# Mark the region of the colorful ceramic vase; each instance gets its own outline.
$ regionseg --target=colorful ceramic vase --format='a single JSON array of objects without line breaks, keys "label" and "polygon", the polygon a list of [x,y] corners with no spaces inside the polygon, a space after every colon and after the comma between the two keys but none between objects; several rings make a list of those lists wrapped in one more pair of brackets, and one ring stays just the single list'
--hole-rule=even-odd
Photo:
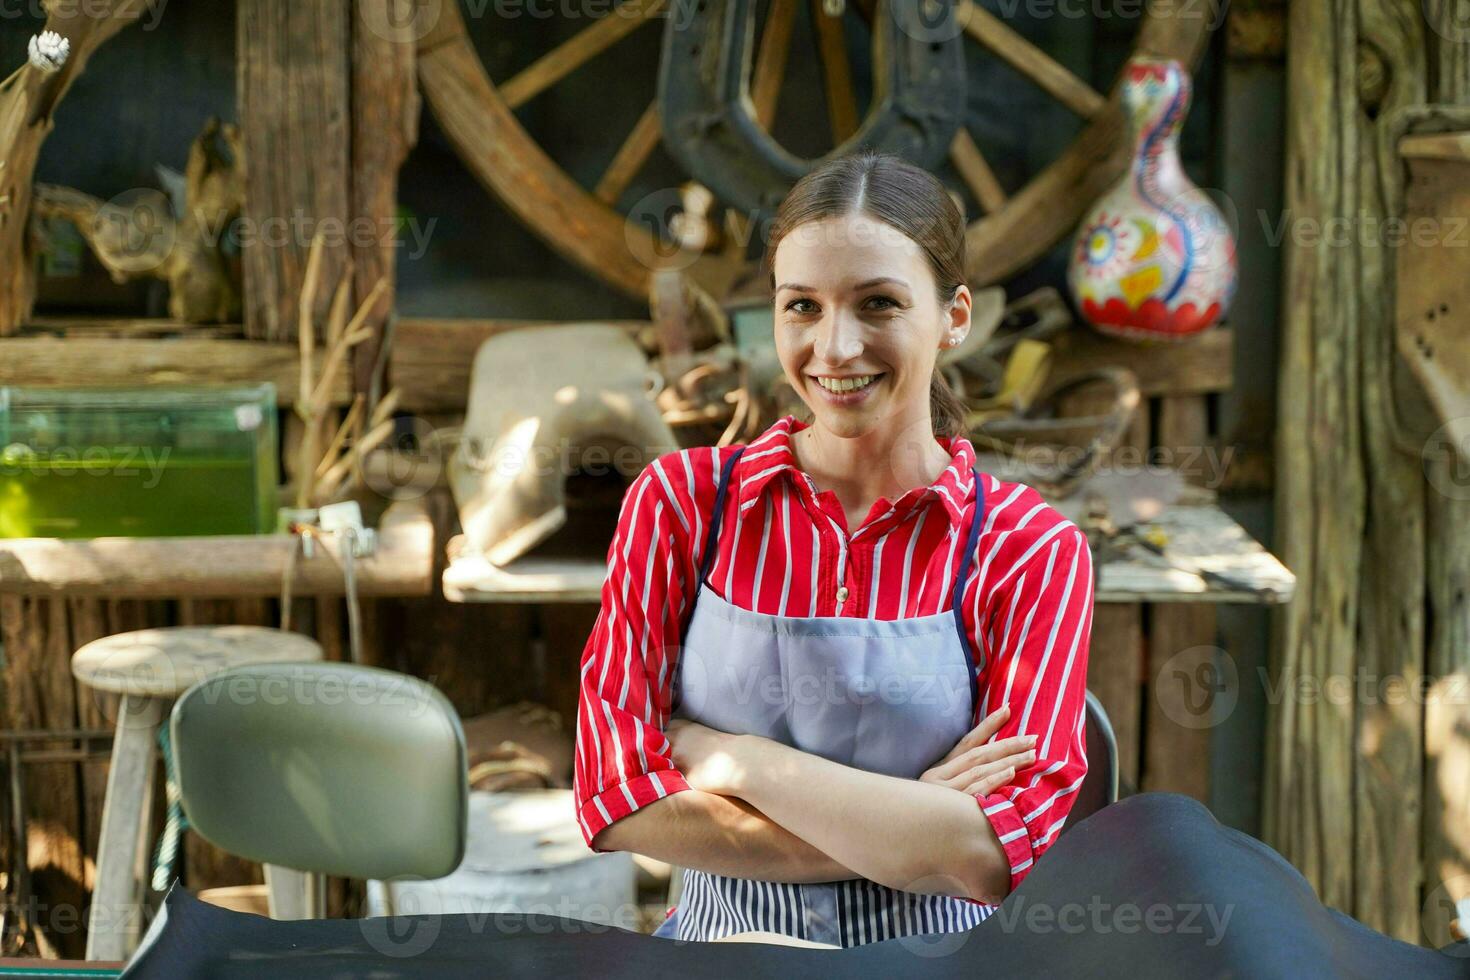
[{"label": "colorful ceramic vase", "polygon": [[1213,326],[1225,313],[1234,293],[1237,276],[1234,238],[1218,208],[1182,171],[1176,139],[1190,100],[1190,78],[1181,64],[1171,60],[1136,58],[1126,66],[1122,94],[1133,140],[1132,162],[1126,175],[1097,202],[1080,225],[1069,265],[1069,288],[1084,317],[1103,333],[1142,340],[1178,340]]}]

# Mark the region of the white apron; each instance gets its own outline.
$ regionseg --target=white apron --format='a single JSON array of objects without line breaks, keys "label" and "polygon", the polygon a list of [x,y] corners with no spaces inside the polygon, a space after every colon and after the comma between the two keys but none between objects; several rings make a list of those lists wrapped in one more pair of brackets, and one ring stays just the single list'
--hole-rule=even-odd
[{"label": "white apron", "polygon": [[[916,778],[946,754],[974,725],[979,670],[959,607],[937,614],[894,620],[833,616],[803,617],[760,614],[731,605],[704,584],[716,550],[730,472],[743,447],[724,463],[700,568],[698,587],[675,674],[673,714],[725,732],[757,734],[846,765],[904,778]],[[756,881],[685,869],[681,903],[655,934],[685,940],[713,940],[739,932],[762,930],[845,947],[909,935],[966,931],[985,919],[995,908],[951,897],[904,892],[862,878],[817,884]],[[978,504],[951,593],[957,602],[970,569],[984,515],[983,483],[975,472]]]}]

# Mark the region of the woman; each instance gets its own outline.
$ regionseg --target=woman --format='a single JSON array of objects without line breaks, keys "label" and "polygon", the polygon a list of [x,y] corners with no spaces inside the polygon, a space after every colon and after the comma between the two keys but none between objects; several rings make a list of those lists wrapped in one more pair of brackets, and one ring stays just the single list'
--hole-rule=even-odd
[{"label": "woman", "polygon": [[575,786],[581,826],[590,848],[640,852],[685,867],[683,899],[657,934],[704,941],[755,930],[844,947],[905,935],[968,930],[986,918],[1057,838],[1087,767],[1082,728],[1093,578],[1086,538],[1032,489],[977,472],[961,404],[936,371],[938,352],[961,341],[970,327],[971,295],[964,281],[964,221],[935,177],[894,157],[865,153],[832,161],[799,181],[776,215],[765,257],[774,290],[776,346],[785,375],[812,413],[809,423],[787,415],[747,446],[693,449],[664,455],[639,474],[625,496],[597,621],[582,660]]}]

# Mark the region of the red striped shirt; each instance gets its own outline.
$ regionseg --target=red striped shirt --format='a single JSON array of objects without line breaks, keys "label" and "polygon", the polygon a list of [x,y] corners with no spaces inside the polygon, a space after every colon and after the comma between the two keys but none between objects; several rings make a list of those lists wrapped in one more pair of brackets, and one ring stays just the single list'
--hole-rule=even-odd
[{"label": "red striped shirt", "polygon": [[[996,738],[1035,733],[1037,759],[998,792],[976,797],[1008,855],[1013,889],[1058,836],[1085,773],[1085,686],[1093,591],[1091,556],[1084,534],[1029,487],[984,475],[986,508],[976,554],[962,593],[964,627],[984,657],[975,722],[1007,701],[1012,713]],[[797,464],[789,436],[806,425],[787,415],[752,442],[733,467],[721,535],[707,584],[736,606],[767,614],[908,618],[952,609],[950,592],[975,507],[974,448],[965,437],[938,438],[952,460],[933,485],[911,489],[893,501],[881,497],[851,533],[834,492],[819,490]],[[690,787],[671,763],[666,728],[679,632],[694,599],[699,566],[722,463],[736,447],[702,447],[665,454],[646,467],[627,489],[609,557],[600,611],[582,658],[573,789],[587,845],[602,828],[655,800]],[[837,589],[846,585],[846,600],[839,605]]]}]

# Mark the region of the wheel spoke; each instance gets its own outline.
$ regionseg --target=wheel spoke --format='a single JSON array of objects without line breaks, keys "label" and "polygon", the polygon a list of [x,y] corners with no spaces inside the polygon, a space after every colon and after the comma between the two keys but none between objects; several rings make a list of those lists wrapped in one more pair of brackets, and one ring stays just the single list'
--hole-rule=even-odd
[{"label": "wheel spoke", "polygon": [[751,84],[751,97],[759,124],[769,132],[773,123],[783,82],[795,21],[798,0],[772,0],[763,31]]},{"label": "wheel spoke", "polygon": [[596,186],[595,195],[610,206],[614,206],[659,142],[660,133],[656,98],[645,110],[622,144]]},{"label": "wheel spoke", "polygon": [[1007,197],[996,176],[967,130],[962,128],[957,132],[950,149],[950,158],[956,169],[985,213],[994,213],[1005,205]]},{"label": "wheel spoke", "polygon": [[823,12],[821,0],[812,0],[811,13],[817,37],[825,85],[827,106],[834,144],[841,145],[857,130],[858,116],[841,18],[828,16]]},{"label": "wheel spoke", "polygon": [[1090,120],[1100,113],[1106,104],[1104,97],[997,17],[970,0],[957,0],[955,14],[968,34],[1079,116]]},{"label": "wheel spoke", "polygon": [[497,88],[507,105],[514,110],[559,81],[658,14],[667,0],[624,0],[611,11],[537,60]]}]

